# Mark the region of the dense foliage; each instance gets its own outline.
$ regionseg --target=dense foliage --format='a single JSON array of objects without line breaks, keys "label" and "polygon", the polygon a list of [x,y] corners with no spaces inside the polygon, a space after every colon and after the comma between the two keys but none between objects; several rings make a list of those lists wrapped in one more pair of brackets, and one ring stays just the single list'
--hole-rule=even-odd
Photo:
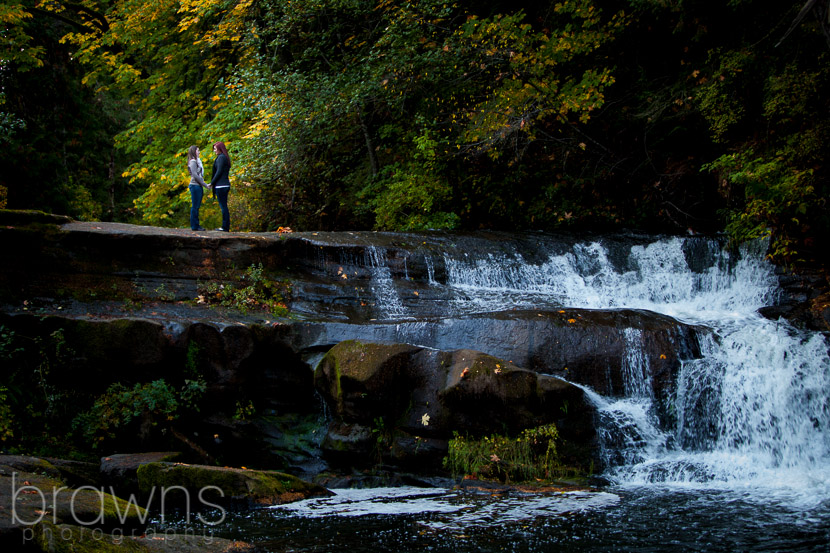
[{"label": "dense foliage", "polygon": [[[195,343],[189,343],[187,360],[183,370],[152,381],[117,380],[107,385],[107,378],[80,376],[88,367],[88,361],[72,348],[62,328],[42,336],[28,336],[0,325],[0,450],[13,454],[24,453],[51,456],[70,454],[85,457],[100,446],[117,449],[125,446],[134,447],[138,443],[154,448],[175,440],[175,424],[186,428],[193,416],[203,406],[206,383],[202,374],[200,352]],[[85,380],[96,380],[97,386],[78,384]]]},{"label": "dense foliage", "polygon": [[[231,204],[235,227],[252,230],[372,228],[394,230],[437,228],[633,228],[680,232],[726,230],[738,241],[771,235],[773,256],[781,262],[813,261],[828,251],[827,173],[823,153],[830,129],[827,96],[830,85],[828,0],[785,3],[762,0],[654,0],[448,3],[436,0],[16,0],[0,6],[0,159],[0,205],[61,211],[80,218],[111,218],[174,226],[186,226],[189,201],[184,155],[189,144],[201,145],[209,174],[211,142],[224,140],[233,159]],[[210,202],[204,208],[210,223],[218,209]]]},{"label": "dense foliage", "polygon": [[493,479],[508,482],[542,482],[580,474],[579,469],[564,465],[557,451],[557,443],[560,439],[558,431],[554,423],[524,430],[518,437],[513,438],[497,435],[487,436],[480,438],[472,438],[455,434],[448,444],[448,453],[443,462],[454,476],[473,476],[477,478]]}]

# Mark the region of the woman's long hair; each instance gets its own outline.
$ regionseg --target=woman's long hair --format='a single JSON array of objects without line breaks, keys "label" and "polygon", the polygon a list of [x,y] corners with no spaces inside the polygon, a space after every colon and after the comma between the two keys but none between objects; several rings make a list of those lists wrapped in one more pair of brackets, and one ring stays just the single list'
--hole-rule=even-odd
[{"label": "woman's long hair", "polygon": [[189,164],[189,161],[193,159],[198,159],[198,155],[197,154],[198,147],[195,145],[191,145],[188,150],[187,161],[186,163]]},{"label": "woman's long hair", "polygon": [[231,165],[231,159],[228,152],[226,145],[221,141],[214,143],[214,147],[218,150],[219,154],[223,154],[224,155],[228,158],[229,166]]}]

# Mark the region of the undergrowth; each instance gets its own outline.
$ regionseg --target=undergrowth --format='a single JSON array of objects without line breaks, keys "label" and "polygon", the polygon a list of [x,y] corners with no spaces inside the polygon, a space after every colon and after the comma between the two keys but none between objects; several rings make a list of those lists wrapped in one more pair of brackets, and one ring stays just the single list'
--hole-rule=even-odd
[{"label": "undergrowth", "polygon": [[210,305],[216,305],[245,312],[252,311],[267,311],[278,317],[285,317],[290,313],[285,303],[286,299],[290,294],[290,284],[284,281],[274,280],[268,277],[260,263],[248,267],[236,282],[210,282],[200,285],[197,303],[204,303]]},{"label": "undergrowth", "polygon": [[479,478],[510,482],[545,481],[575,475],[575,469],[563,465],[557,450],[559,435],[554,423],[524,430],[518,437],[514,438],[498,435],[493,435],[481,438],[470,438],[454,433],[454,437],[449,443],[448,453],[444,460],[444,466],[450,470],[454,476],[471,475]]}]

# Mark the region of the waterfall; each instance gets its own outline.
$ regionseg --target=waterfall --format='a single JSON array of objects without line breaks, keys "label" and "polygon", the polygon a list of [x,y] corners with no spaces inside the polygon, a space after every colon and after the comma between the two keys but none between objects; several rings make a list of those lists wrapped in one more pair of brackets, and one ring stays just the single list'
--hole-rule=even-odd
[{"label": "waterfall", "polygon": [[520,254],[499,256],[492,254],[479,258],[445,256],[449,285],[456,290],[458,303],[466,309],[496,310],[512,307],[532,307],[542,305],[594,308],[625,308],[646,309],[693,322],[739,313],[750,314],[774,300],[776,282],[773,270],[756,251],[762,246],[756,244],[735,262],[714,240],[697,239],[711,258],[709,264],[700,271],[691,271],[687,257],[688,239],[668,238],[646,245],[631,246],[624,268],[610,262],[608,249],[600,242],[574,245],[571,251],[561,254],[552,253],[544,263],[530,264]]},{"label": "waterfall", "polygon": [[[625,348],[620,363],[624,397],[603,397],[587,389],[597,407],[601,424],[599,435],[609,478],[622,485],[739,486],[782,487],[814,497],[820,492],[830,496],[830,359],[825,335],[797,330],[785,321],[769,321],[758,314],[759,308],[774,304],[779,290],[774,269],[765,259],[766,242],[759,240],[737,253],[728,253],[717,240],[699,237],[626,240],[611,238],[569,244],[539,241],[538,251],[511,249],[507,245],[445,249],[436,260],[425,254],[425,285],[440,292],[448,317],[520,309],[633,309],[651,311],[707,330],[698,334],[700,356],[682,359],[670,396],[657,406],[642,329],[619,328]],[[383,319],[413,319],[401,302],[381,248],[367,248],[373,290]],[[414,322],[397,329],[401,340],[431,343],[435,326]],[[435,266],[441,263],[446,273],[446,285],[435,281]]]},{"label": "waterfall", "polygon": [[700,337],[701,358],[683,361],[672,403],[674,426],[662,429],[656,419],[646,358],[642,352],[642,333],[637,329],[623,329],[627,349],[621,364],[626,398],[604,398],[588,390],[599,410],[601,422],[600,435],[609,478],[621,484],[650,485],[781,487],[813,497],[830,495],[830,361],[826,339],[822,334],[799,331],[784,321],[769,321],[758,315],[758,309],[774,303],[778,289],[773,267],[764,259],[765,242],[754,243],[735,256],[726,253],[717,241],[700,238],[669,238],[632,246],[622,256],[600,241],[573,245],[567,252],[553,252],[540,262],[529,263],[519,254],[473,256],[445,254],[444,261],[456,311],[462,312],[562,306],[601,309],[645,309],[712,330]]},{"label": "waterfall", "polygon": [[623,332],[626,344],[625,353],[622,360],[622,370],[624,390],[628,397],[637,398],[651,398],[653,390],[650,380],[650,372],[648,368],[648,359],[644,353],[642,330],[634,328],[625,328]]},{"label": "waterfall", "polygon": [[377,300],[379,315],[381,319],[390,319],[401,318],[406,315],[406,311],[395,288],[390,269],[386,264],[385,253],[382,248],[371,245],[366,247],[366,253],[368,261],[367,265],[371,272],[371,288],[374,295]]},{"label": "waterfall", "polygon": [[425,256],[425,264],[427,271],[428,283],[431,285],[437,285],[435,278],[435,271],[433,258],[430,256]]}]

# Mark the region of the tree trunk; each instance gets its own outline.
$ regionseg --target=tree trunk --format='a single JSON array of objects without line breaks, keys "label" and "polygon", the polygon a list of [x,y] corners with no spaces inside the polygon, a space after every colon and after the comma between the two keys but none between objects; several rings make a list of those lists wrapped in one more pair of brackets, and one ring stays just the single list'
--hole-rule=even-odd
[{"label": "tree trunk", "polygon": [[360,124],[365,140],[373,177],[378,175],[379,170],[379,165],[373,144],[365,118],[364,118],[362,110],[357,111]]}]

